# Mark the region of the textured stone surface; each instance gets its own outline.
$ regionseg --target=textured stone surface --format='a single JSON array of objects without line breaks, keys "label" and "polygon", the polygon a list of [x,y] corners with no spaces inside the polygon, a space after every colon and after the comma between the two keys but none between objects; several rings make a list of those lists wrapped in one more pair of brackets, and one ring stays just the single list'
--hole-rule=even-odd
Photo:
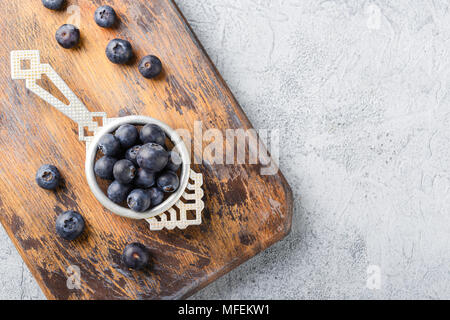
[{"label": "textured stone surface", "polygon": [[[255,127],[266,129],[283,128],[280,165],[292,187],[295,198],[295,213],[291,235],[195,295],[194,299],[217,299],[388,298],[450,298],[450,97],[449,93],[450,75],[450,3],[417,1],[334,1],[290,0],[259,1],[243,0],[176,0],[185,16]],[[5,232],[0,230],[0,299],[44,298]],[[379,266],[381,274],[380,289],[366,288],[369,265]]]}]

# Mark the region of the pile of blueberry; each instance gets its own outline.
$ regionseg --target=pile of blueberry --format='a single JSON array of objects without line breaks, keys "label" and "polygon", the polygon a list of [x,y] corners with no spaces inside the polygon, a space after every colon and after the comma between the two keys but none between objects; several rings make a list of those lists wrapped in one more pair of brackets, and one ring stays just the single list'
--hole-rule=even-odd
[{"label": "pile of blueberry", "polygon": [[142,127],[140,133],[136,126],[129,124],[124,124],[117,129],[114,134],[104,134],[99,141],[98,148],[104,155],[94,163],[94,171],[97,177],[108,180],[114,180],[107,189],[107,195],[109,199],[118,204],[126,203],[131,210],[138,212],[143,212],[163,202],[166,193],[171,193],[177,190],[179,186],[179,178],[177,174],[182,162],[178,153],[174,151],[168,152],[166,144],[166,134],[158,125],[148,124]]},{"label": "pile of blueberry", "polygon": [[[113,39],[108,44],[106,48],[106,55],[109,60],[116,64],[126,64],[132,61],[133,56],[134,56],[131,43],[129,41],[121,39]],[[80,31],[76,26],[69,24],[63,24],[56,32],[55,38],[59,45],[66,49],[74,48],[80,43]],[[146,78],[150,79],[158,76],[162,70],[162,64],[159,58],[153,55],[147,55],[140,60],[138,67],[139,72]],[[114,9],[106,4],[98,8],[94,14],[94,19],[98,26],[105,28],[114,28],[118,23],[118,17]],[[65,4],[65,0],[42,0],[43,5],[47,8],[53,10],[61,10]]]}]

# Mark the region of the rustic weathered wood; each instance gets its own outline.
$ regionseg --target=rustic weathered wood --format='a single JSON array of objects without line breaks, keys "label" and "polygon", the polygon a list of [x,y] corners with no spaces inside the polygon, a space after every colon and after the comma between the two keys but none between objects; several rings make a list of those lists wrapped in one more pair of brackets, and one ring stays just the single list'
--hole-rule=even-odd
[{"label": "rustic weathered wood", "polygon": [[[95,199],[87,185],[84,174],[85,145],[77,140],[76,124],[26,90],[23,81],[13,81],[10,77],[9,54],[11,50],[39,49],[43,63],[50,63],[91,111],[105,111],[111,117],[132,114],[148,115],[162,120],[174,128],[185,128],[192,132],[195,120],[202,121],[204,129],[251,128],[251,125],[177,8],[171,1],[160,0],[146,1],[108,0],[121,17],[119,28],[109,30],[99,28],[92,19],[95,8],[105,2],[88,0],[67,1],[80,7],[82,44],[77,50],[63,50],[54,39],[54,33],[70,16],[65,12],[54,12],[44,8],[39,0],[1,1],[0,6],[2,25],[0,32],[0,151],[0,220],[47,297],[53,299],[166,299],[187,297],[285,236],[290,230],[292,214],[292,193],[282,174],[262,177],[259,165],[194,165],[195,170],[203,172],[205,181],[205,208],[202,226],[192,226],[185,230],[150,232],[146,221],[133,221],[110,214]],[[104,52],[107,42],[117,37],[132,41],[137,58],[151,53],[160,57],[164,64],[165,73],[156,80],[146,80],[138,73],[136,63],[125,66],[114,65],[106,59]],[[54,221],[59,212],[75,208],[87,218],[87,232],[75,242],[64,242],[54,234]],[[127,271],[121,264],[120,257],[124,245],[137,240],[151,248],[154,263],[150,270],[142,272]],[[53,193],[35,187],[34,174],[42,163],[55,163],[64,175],[65,186]],[[71,264],[81,268],[81,290],[71,290],[66,287],[67,269]]]}]

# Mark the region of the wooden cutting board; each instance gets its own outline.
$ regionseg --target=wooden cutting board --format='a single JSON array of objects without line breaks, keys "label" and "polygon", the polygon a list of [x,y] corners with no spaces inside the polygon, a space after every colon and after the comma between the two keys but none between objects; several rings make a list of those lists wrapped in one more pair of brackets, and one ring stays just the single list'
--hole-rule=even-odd
[{"label": "wooden cutting board", "polygon": [[[250,123],[174,3],[166,0],[139,1],[109,0],[105,2],[115,8],[121,19],[120,27],[110,30],[98,28],[93,19],[94,9],[106,1],[69,0],[69,5],[79,5],[82,46],[72,50],[63,50],[54,39],[55,30],[71,17],[67,11],[56,12],[46,9],[36,0],[0,1],[1,26],[0,31],[0,143],[0,220],[48,299],[174,299],[187,297],[289,234],[292,217],[292,193],[282,174],[260,175],[261,165],[212,165],[204,163],[192,166],[196,171],[204,173],[205,205],[202,225],[168,231],[150,231],[147,222],[130,220],[111,214],[101,206],[90,191],[84,176],[85,145],[78,140],[76,124],[26,89],[23,81],[11,81],[9,57],[12,50],[40,49],[42,63],[49,63],[91,111],[104,111],[111,117],[135,114],[151,116],[165,122],[173,128],[186,128],[192,135],[195,121],[202,121],[203,131],[214,127],[225,133],[225,129],[252,128]],[[105,46],[112,38],[124,38],[131,42],[137,57],[155,53],[164,63],[164,74],[154,81],[145,79],[138,73],[137,63],[121,66],[110,63],[105,56]],[[69,209],[78,210],[87,219],[87,230],[81,238],[70,243],[55,236],[54,223],[58,214]],[[153,258],[153,268],[143,272],[128,271],[121,263],[120,256],[125,245],[136,240],[150,247]],[[36,170],[44,163],[56,164],[64,176],[65,186],[54,193],[39,189],[34,180]],[[80,268],[81,288],[68,289],[67,282],[72,264]],[[201,160],[201,151],[198,147],[191,155]],[[44,79],[41,84],[52,90]],[[205,141],[203,147],[211,142]]]}]

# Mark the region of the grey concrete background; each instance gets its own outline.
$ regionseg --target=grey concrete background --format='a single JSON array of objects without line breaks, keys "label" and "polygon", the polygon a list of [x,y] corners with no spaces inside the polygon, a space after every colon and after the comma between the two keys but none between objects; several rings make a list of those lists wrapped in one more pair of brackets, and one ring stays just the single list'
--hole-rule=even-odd
[{"label": "grey concrete background", "polygon": [[[192,299],[306,299],[325,298],[450,299],[450,12],[449,1],[398,1],[238,0],[176,0],[184,14],[255,127],[266,129],[282,128],[281,168],[291,185],[295,196],[295,215],[290,236],[196,294]],[[5,233],[0,230],[0,299],[40,299],[44,297]],[[369,265],[379,266],[381,281],[379,289],[369,289],[366,285]]]}]

